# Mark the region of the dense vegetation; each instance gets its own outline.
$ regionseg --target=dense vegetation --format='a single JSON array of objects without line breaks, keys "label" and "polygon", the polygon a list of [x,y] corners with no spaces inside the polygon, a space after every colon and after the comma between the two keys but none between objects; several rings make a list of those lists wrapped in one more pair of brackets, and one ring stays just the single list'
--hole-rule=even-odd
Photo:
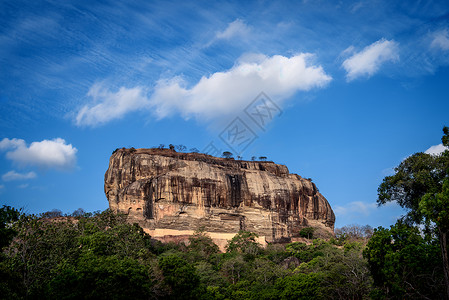
[{"label": "dense vegetation", "polygon": [[338,229],[336,237],[328,241],[317,239],[305,243],[275,244],[263,248],[255,242],[256,234],[242,231],[229,242],[225,253],[221,253],[209,237],[201,231],[195,233],[188,244],[164,244],[154,240],[137,225],[127,224],[125,215],[117,215],[108,210],[94,214],[78,213],[69,217],[39,216],[25,215],[10,207],[4,206],[0,211],[1,224],[0,229],[2,251],[0,259],[0,295],[7,299],[345,299],[390,298],[395,299],[428,297],[434,299],[444,294],[444,289],[440,255],[437,239],[421,237],[417,228],[398,224],[389,230],[380,228],[373,231],[370,227],[349,226]]},{"label": "dense vegetation", "polygon": [[447,246],[449,231],[449,128],[444,126],[441,141],[445,149],[441,154],[416,153],[406,158],[394,169],[395,173],[393,175],[385,177],[378,189],[378,204],[382,205],[388,202],[394,201],[407,210],[407,214],[400,221],[408,226],[417,225],[422,227],[423,231],[420,235],[433,238],[437,237],[436,245],[439,246],[441,258],[439,261],[443,270],[445,290],[445,298],[449,299],[449,262]]}]

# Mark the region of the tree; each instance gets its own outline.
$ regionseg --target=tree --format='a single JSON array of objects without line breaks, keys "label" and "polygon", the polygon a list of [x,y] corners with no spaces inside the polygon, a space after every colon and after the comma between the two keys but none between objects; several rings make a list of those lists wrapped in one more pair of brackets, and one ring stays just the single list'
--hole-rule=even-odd
[{"label": "tree", "polygon": [[246,231],[239,231],[228,243],[226,247],[227,252],[239,252],[245,254],[249,258],[253,258],[262,251],[261,245],[255,239],[259,236],[255,233]]},{"label": "tree", "polygon": [[50,211],[48,211],[41,214],[42,217],[47,218],[51,218],[62,217],[63,215],[62,211],[58,209],[53,209]]},{"label": "tree", "polygon": [[321,274],[322,280],[320,287],[325,299],[366,299],[371,289],[372,281],[366,260],[362,256],[362,245],[359,243],[346,243],[343,248],[337,247],[329,242],[319,239],[315,239],[312,245],[308,245],[301,243],[292,243],[287,246],[289,252],[296,257],[300,259],[301,264],[295,271],[308,274]]},{"label": "tree", "polygon": [[374,230],[373,235],[369,241],[363,253],[368,262],[375,285],[381,288],[381,293],[388,298],[401,299],[439,299],[444,298],[444,279],[443,272],[439,256],[439,249],[437,240],[433,239],[428,239],[422,236],[419,229],[415,226],[410,226],[400,220],[389,229],[380,227]]},{"label": "tree", "polygon": [[264,161],[268,160],[267,159],[267,157],[265,156],[261,156],[260,155],[259,160]]},{"label": "tree", "polygon": [[222,158],[223,157],[227,159],[229,159],[233,157],[233,154],[232,153],[228,151],[224,151],[222,154]]},{"label": "tree", "polygon": [[252,156],[251,159],[253,161],[254,161],[258,158],[256,156]]},{"label": "tree", "polygon": [[370,225],[366,225],[362,226],[357,224],[350,224],[352,225],[347,225],[340,228],[335,229],[335,233],[336,237],[340,240],[357,241],[366,241],[371,237],[373,233],[373,229]]},{"label": "tree", "polygon": [[199,149],[198,149],[194,147],[192,148],[190,148],[190,152],[195,153],[199,153]]},{"label": "tree", "polygon": [[449,179],[445,178],[443,183],[442,192],[433,194],[431,193],[426,193],[422,198],[419,204],[419,211],[425,218],[427,222],[433,222],[437,228],[442,257],[448,299],[449,297],[449,272],[448,251],[447,247],[448,245],[449,221]]},{"label": "tree", "polygon": [[224,261],[221,267],[221,270],[226,278],[233,284],[235,284],[243,277],[245,272],[248,271],[248,266],[247,264],[241,255],[237,255],[237,256],[231,258]]},{"label": "tree", "polygon": [[171,150],[175,150],[175,146],[173,144],[169,144],[169,149]]},{"label": "tree", "polygon": [[97,256],[90,252],[84,252],[77,261],[75,266],[65,263],[58,265],[53,271],[52,277],[48,285],[46,293],[46,298],[55,299],[146,299],[150,298],[150,290],[152,282],[149,277],[149,272],[147,267],[136,260],[128,257],[119,258],[113,255],[109,256]]},{"label": "tree", "polygon": [[[288,244],[286,247],[286,251],[289,255],[297,258],[301,262],[307,262],[311,260],[313,258],[314,254],[311,248],[307,244],[299,242],[295,242]],[[318,247],[313,248],[317,250]]]},{"label": "tree", "polygon": [[[108,210],[91,216],[87,214],[76,218],[65,218],[61,220],[54,220],[25,215],[20,217],[18,221],[13,223],[13,228],[17,233],[16,237],[4,251],[6,258],[0,265],[0,294],[4,295],[3,290],[8,295],[23,293],[27,299],[53,299],[81,298],[85,299],[138,298],[148,299],[152,284],[149,261],[152,255],[150,251],[150,237],[136,224],[132,225],[127,223],[125,215],[117,215]],[[20,283],[20,287],[14,287],[13,282],[9,282],[6,287],[2,284],[5,275],[9,278],[17,277],[14,281]]]},{"label": "tree", "polygon": [[362,245],[356,242],[354,243],[346,243],[343,249],[335,249],[338,250],[324,252],[322,258],[323,258],[327,255],[334,255],[328,265],[321,269],[324,274],[324,285],[326,294],[328,299],[368,299],[369,294],[372,289],[373,280],[370,271],[368,267],[367,260],[362,257]]},{"label": "tree", "polygon": [[86,215],[86,213],[84,209],[83,208],[79,208],[75,210],[71,215],[73,217],[80,217]]},{"label": "tree", "polygon": [[176,149],[180,152],[184,152],[187,148],[187,147],[181,144],[180,145],[176,145]]},{"label": "tree", "polygon": [[277,299],[319,299],[323,298],[322,292],[320,286],[322,282],[322,274],[318,273],[314,273],[306,274],[300,273],[295,275],[284,278],[277,281],[275,286],[279,293]]},{"label": "tree", "polygon": [[276,279],[283,277],[287,274],[285,269],[281,266],[273,262],[268,259],[258,256],[252,264],[250,275],[252,278],[252,282],[256,283],[260,283],[263,285],[271,284],[275,283]]},{"label": "tree", "polygon": [[300,236],[308,239],[312,239],[313,237],[313,233],[314,235],[315,228],[311,227],[307,227],[302,229],[301,229],[299,233]]},{"label": "tree", "polygon": [[158,263],[164,277],[164,281],[170,288],[172,292],[171,297],[173,299],[197,299],[198,297],[197,293],[200,282],[200,278],[196,273],[195,268],[184,259],[177,254],[171,252],[171,254],[160,256]]},{"label": "tree", "polygon": [[[449,151],[447,150],[438,155],[434,155],[423,153],[416,153],[410,156],[401,162],[399,166],[395,168],[395,174],[384,178],[378,189],[378,204],[381,205],[391,201],[396,201],[399,205],[408,210],[405,221],[418,224],[424,224],[428,233],[431,229],[431,224],[434,222],[439,239],[444,268],[446,291],[446,297],[449,297],[449,266],[447,248],[447,242],[448,228],[446,223],[447,219],[443,221],[442,217],[447,216],[448,208],[449,195],[447,191],[447,182],[449,174]],[[449,146],[449,127],[444,127],[442,141],[444,146]]]},{"label": "tree", "polygon": [[21,214],[21,211],[7,205],[3,205],[0,209],[0,250],[9,244],[13,238],[17,233],[17,232],[13,226],[13,223],[18,221]]},{"label": "tree", "polygon": [[204,259],[208,259],[210,256],[219,252],[219,248],[218,247],[209,236],[205,233],[203,229],[198,229],[189,239],[189,243],[188,247],[189,251],[193,254],[196,260]]}]

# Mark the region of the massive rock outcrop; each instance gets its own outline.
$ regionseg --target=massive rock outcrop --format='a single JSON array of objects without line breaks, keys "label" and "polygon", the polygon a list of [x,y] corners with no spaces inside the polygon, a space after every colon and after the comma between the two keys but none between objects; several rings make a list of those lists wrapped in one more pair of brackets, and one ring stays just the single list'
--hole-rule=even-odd
[{"label": "massive rock outcrop", "polygon": [[334,214],[328,202],[318,191],[314,183],[295,174],[290,174],[286,166],[271,162],[245,161],[213,157],[209,155],[196,153],[180,153],[167,149],[122,149],[115,150],[110,159],[109,167],[105,175],[105,192],[112,210],[128,214],[130,221],[138,223],[154,237],[164,239],[171,238],[184,238],[201,227],[211,235],[216,241],[229,239],[241,229],[258,233],[261,242],[288,241],[298,236],[301,229],[310,226],[332,233],[335,219]]}]

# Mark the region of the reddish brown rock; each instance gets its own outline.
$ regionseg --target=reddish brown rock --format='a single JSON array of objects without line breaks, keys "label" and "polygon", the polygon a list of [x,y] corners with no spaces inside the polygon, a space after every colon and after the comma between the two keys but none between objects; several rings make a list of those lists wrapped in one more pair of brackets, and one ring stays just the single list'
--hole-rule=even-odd
[{"label": "reddish brown rock", "polygon": [[132,149],[117,149],[110,158],[109,167],[105,175],[105,192],[112,210],[128,214],[130,221],[138,223],[153,236],[161,239],[165,237],[186,236],[201,227],[207,231],[215,241],[223,240],[222,244],[240,230],[245,230],[257,233],[263,242],[287,241],[298,236],[301,229],[310,225],[333,235],[334,214],[328,202],[318,191],[314,183],[295,174],[290,174],[286,166],[268,162],[241,161],[214,157],[205,154],[191,153],[179,153],[166,149]]}]

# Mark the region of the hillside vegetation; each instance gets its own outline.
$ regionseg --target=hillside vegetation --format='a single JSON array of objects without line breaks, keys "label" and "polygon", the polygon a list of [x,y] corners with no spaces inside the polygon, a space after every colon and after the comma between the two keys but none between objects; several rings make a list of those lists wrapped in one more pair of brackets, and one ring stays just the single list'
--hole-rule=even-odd
[{"label": "hillside vegetation", "polygon": [[[152,239],[136,224],[127,224],[125,215],[117,215],[110,211],[66,217],[56,217],[25,215],[13,208],[5,206],[1,210],[1,233],[0,294],[7,299],[323,299],[412,298],[440,298],[444,292],[443,277],[437,240],[431,237],[422,238],[416,228],[401,224],[394,225],[390,230],[381,228],[372,231],[369,227],[352,226],[339,229],[335,238],[328,240],[310,239],[310,243],[273,244],[263,248],[255,242],[255,233],[241,232],[230,241],[226,253],[220,253],[217,247],[208,236],[199,230],[191,238],[189,244],[164,244]],[[306,232],[311,239],[314,232]]]}]

